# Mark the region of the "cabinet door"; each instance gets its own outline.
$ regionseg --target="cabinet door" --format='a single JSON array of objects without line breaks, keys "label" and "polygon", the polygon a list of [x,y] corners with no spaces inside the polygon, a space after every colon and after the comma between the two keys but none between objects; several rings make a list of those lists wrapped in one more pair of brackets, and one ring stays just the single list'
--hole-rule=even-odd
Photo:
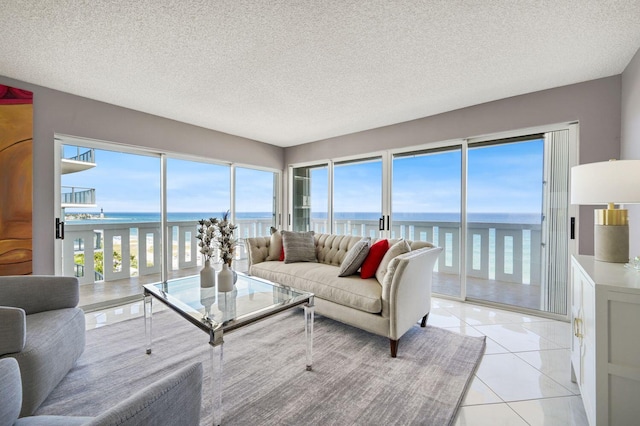
[{"label": "cabinet door", "polygon": [[577,384],[579,385],[585,410],[590,424],[595,424],[595,332],[595,288],[589,277],[580,268],[576,261],[572,261],[571,269],[572,295],[572,332],[571,363]]},{"label": "cabinet door", "polygon": [[596,403],[596,332],[595,321],[596,317],[595,312],[595,286],[591,280],[582,274],[582,323],[581,330],[583,335],[581,349],[581,359],[583,380],[581,390],[583,401],[588,418],[591,424],[595,425]]},{"label": "cabinet door", "polygon": [[576,382],[581,389],[583,385],[583,377],[581,351],[581,346],[582,340],[580,332],[581,327],[583,298],[582,297],[582,282],[580,269],[572,262],[571,269],[571,281],[572,285],[571,302],[571,316],[572,330],[571,353],[571,363]]}]

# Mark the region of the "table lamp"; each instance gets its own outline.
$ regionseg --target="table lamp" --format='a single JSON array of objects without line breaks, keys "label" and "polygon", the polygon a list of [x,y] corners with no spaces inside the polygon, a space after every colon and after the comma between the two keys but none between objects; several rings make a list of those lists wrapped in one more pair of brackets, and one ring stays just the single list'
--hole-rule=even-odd
[{"label": "table lamp", "polygon": [[615,263],[624,263],[629,261],[629,241],[628,210],[614,207],[618,204],[633,204],[640,203],[640,160],[609,160],[611,161],[585,164],[572,167],[571,172],[571,204],[592,205],[607,204],[607,209],[595,209],[594,248],[594,254],[595,260]]}]

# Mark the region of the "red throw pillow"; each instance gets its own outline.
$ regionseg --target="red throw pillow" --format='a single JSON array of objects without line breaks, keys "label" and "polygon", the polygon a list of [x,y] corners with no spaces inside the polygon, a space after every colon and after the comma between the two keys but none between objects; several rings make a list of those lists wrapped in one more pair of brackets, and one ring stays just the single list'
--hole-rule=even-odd
[{"label": "red throw pillow", "polygon": [[281,249],[280,258],[279,256],[279,261],[284,261],[285,257],[284,246],[284,244]]},{"label": "red throw pillow", "polygon": [[369,278],[374,277],[377,269],[384,256],[389,248],[389,243],[387,239],[382,240],[378,241],[371,246],[368,254],[363,263],[361,267],[361,278],[365,279]]}]

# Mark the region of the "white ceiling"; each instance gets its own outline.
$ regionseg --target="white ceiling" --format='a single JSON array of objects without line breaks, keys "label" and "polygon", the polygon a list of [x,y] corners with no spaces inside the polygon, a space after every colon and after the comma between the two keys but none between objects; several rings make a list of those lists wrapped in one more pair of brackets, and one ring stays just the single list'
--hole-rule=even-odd
[{"label": "white ceiling", "polygon": [[2,0],[0,34],[0,75],[279,146],[289,146],[419,118],[488,101],[621,73],[640,46],[640,0],[474,0],[411,1],[389,0],[214,0],[140,0],[82,1]]}]

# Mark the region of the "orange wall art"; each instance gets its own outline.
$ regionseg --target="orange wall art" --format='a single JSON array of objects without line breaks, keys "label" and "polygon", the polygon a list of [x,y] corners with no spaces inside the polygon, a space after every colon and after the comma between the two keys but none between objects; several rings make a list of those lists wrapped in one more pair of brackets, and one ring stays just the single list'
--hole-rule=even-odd
[{"label": "orange wall art", "polygon": [[3,85],[0,85],[0,275],[26,275],[32,273],[32,202],[33,162],[32,158],[33,146],[33,96],[31,92]]}]

